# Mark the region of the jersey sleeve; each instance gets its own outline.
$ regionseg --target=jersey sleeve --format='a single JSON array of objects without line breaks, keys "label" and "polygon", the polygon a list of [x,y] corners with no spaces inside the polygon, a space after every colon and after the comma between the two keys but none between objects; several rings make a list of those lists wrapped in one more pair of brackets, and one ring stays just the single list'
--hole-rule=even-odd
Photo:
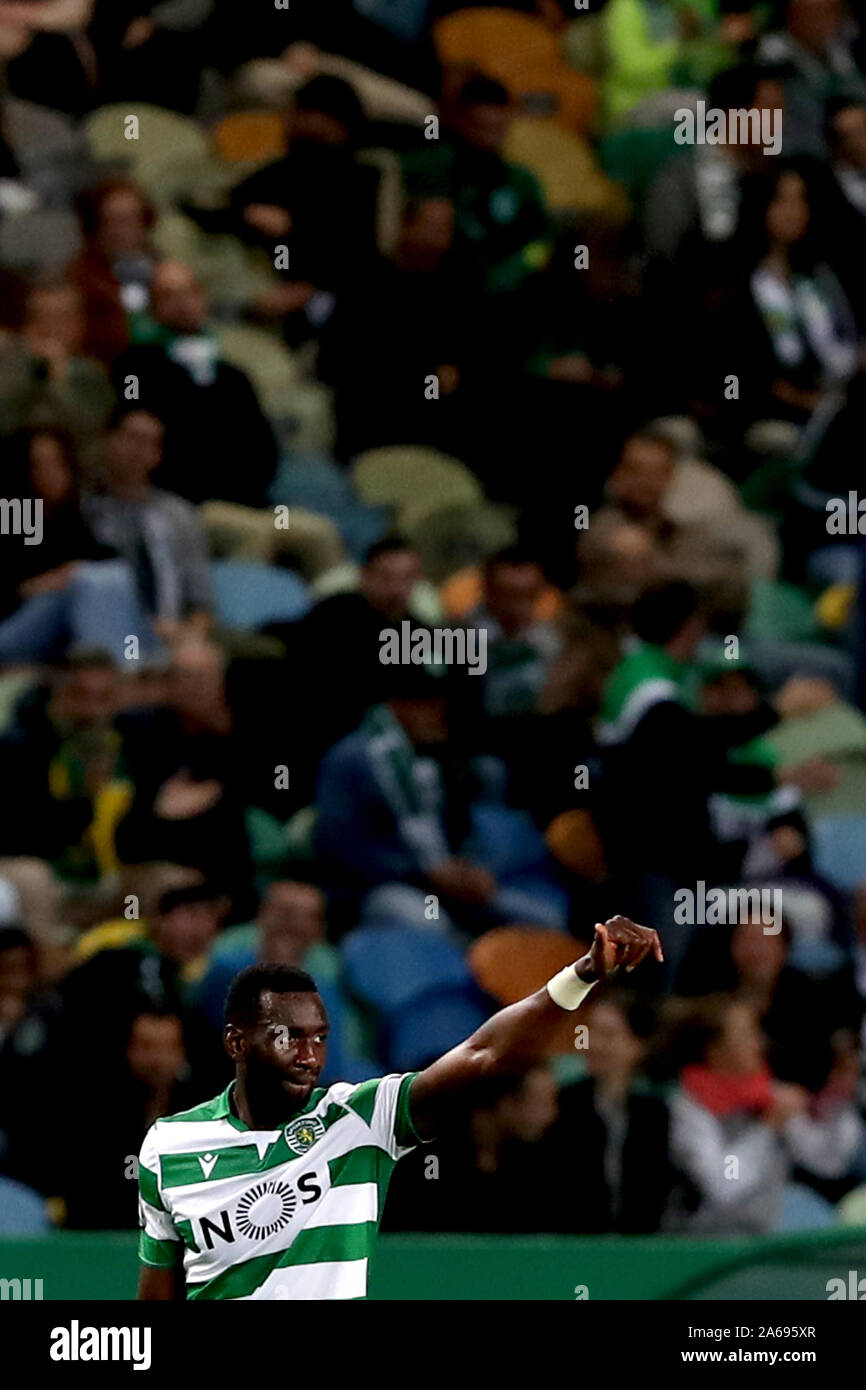
[{"label": "jersey sleeve", "polygon": [[422,1142],[411,1118],[409,1100],[411,1085],[417,1072],[394,1074],[364,1082],[355,1088],[344,1103],[368,1124],[375,1145],[384,1150],[394,1159],[398,1159]]},{"label": "jersey sleeve", "polygon": [[139,1155],[139,1258],[142,1263],[159,1268],[174,1267],[181,1238],[170,1214],[165,1207],[159,1185],[160,1164],[154,1125],[147,1133]]}]

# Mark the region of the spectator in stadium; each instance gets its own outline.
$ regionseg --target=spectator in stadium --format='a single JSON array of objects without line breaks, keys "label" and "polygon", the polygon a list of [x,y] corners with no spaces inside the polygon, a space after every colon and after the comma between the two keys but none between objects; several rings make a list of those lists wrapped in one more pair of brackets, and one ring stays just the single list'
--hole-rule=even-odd
[{"label": "spectator in stadium", "polygon": [[250,905],[252,868],[244,819],[246,769],[243,765],[243,752],[234,736],[234,717],[226,701],[224,656],[217,646],[203,641],[184,641],[174,649],[167,684],[167,701],[164,706],[127,712],[118,719],[129,777],[135,790],[129,810],[117,829],[117,852],[122,863],[131,864],[162,860],[196,868],[232,900],[233,910],[243,921]]},{"label": "spectator in stadium", "polygon": [[114,363],[114,377],[119,393],[127,400],[130,381],[136,383],[138,407],[158,417],[165,425],[164,456],[157,481],[168,490],[195,503],[216,498],[254,507],[263,505],[278,460],[274,431],[263,413],[253,385],[243,371],[224,360],[217,335],[209,323],[207,299],[192,269],[172,260],[157,265],[151,281],[149,311],[131,326],[132,345]]},{"label": "spectator in stadium", "polygon": [[682,1068],[679,1089],[671,1101],[671,1158],[686,1181],[669,1214],[670,1227],[696,1234],[757,1234],[779,1229],[785,1187],[793,1167],[824,1179],[844,1177],[855,1161],[862,1138],[862,1123],[850,1102],[817,1109],[802,1086],[779,1081],[767,1065],[764,1044],[754,1006],[721,995],[702,1001],[690,1026],[695,1029],[691,1041],[697,1059]]},{"label": "spectator in stadium", "polygon": [[746,360],[732,354],[729,364],[740,367],[740,379],[768,413],[802,423],[813,413],[824,391],[844,386],[857,371],[862,335],[846,291],[835,273],[828,228],[821,222],[814,184],[794,167],[782,168],[743,208],[741,232],[754,334],[745,332],[741,318],[738,332]]},{"label": "spectator in stadium", "polygon": [[336,77],[316,76],[296,91],[286,123],[287,154],[252,174],[231,192],[238,234],[254,246],[264,249],[273,263],[277,246],[288,250],[288,273],[282,275],[287,339],[295,344],[310,336],[313,324],[322,321],[333,304],[328,297],[341,287],[355,282],[375,253],[379,171],[357,159],[365,134],[364,112],[356,93],[348,83]]},{"label": "spectator in stadium", "polygon": [[100,1043],[107,1057],[123,1057],[136,1015],[153,1012],[175,1014],[182,1020],[188,1056],[201,1094],[207,1093],[208,1079],[222,1074],[222,1063],[209,1026],[195,1003],[196,986],[206,970],[208,954],[219,927],[223,906],[214,889],[204,884],[169,890],[163,894],[156,913],[147,921],[147,935],[97,952],[69,972],[61,987],[65,1023],[72,1048],[88,1044],[98,1019]]},{"label": "spectator in stadium", "polygon": [[585,1039],[586,1077],[565,1087],[559,1095],[559,1118],[554,1132],[563,1169],[558,1175],[559,1191],[593,1192],[592,1203],[576,1201],[563,1205],[561,1230],[576,1233],[652,1233],[659,1229],[674,1180],[668,1157],[669,1119],[666,1103],[641,1080],[641,1071],[656,1023],[649,1007],[628,995],[612,993],[600,998],[587,1013]]},{"label": "spectator in stadium", "polygon": [[692,7],[676,9],[660,0],[609,0],[602,15],[606,63],[603,93],[606,119],[610,126],[620,125],[628,114],[647,98],[665,93],[666,89],[694,85],[689,59],[696,56],[690,52],[690,41],[699,39],[701,23],[698,11]]},{"label": "spectator in stadium", "polygon": [[739,785],[750,771],[727,764],[727,750],[761,734],[776,722],[776,713],[762,704],[740,713],[703,717],[694,711],[688,689],[698,644],[707,627],[697,592],[683,580],[657,584],[644,592],[632,611],[632,629],[637,641],[626,651],[605,685],[597,734],[604,758],[604,772],[597,812],[612,874],[621,884],[630,883],[644,913],[666,924],[666,959],[671,980],[687,946],[690,928],[674,920],[674,886],[702,880],[718,882],[719,850],[709,822],[709,795]]},{"label": "spectator in stadium", "polygon": [[[157,1006],[145,1007],[131,1019],[125,1052],[107,1061],[106,1080],[111,1086],[113,1099],[105,1134],[98,1147],[77,1146],[63,1167],[63,1195],[66,1228],[74,1230],[120,1230],[133,1228],[137,1220],[136,1155],[146,1130],[158,1118],[191,1108],[203,1095],[187,1054],[182,1017]],[[99,1192],[99,1202],[93,1203],[94,1189]]]},{"label": "spectator in stadium", "polygon": [[49,422],[61,424],[79,437],[87,438],[104,426],[114,405],[114,393],[104,368],[85,353],[86,320],[84,298],[79,288],[67,281],[51,276],[24,284],[10,283],[4,307],[3,330],[0,334],[0,433],[9,434],[20,428]]},{"label": "spectator in stadium", "polygon": [[[347,459],[370,447],[406,443],[429,444],[462,458],[466,447],[463,372],[478,360],[478,321],[483,312],[476,277],[454,248],[454,205],[447,197],[418,197],[404,205],[396,246],[388,257],[380,256],[338,296],[335,312],[322,332],[318,374],[335,387],[338,430],[337,455]],[[438,395],[434,404],[427,389],[435,376]]]},{"label": "spectator in stadium", "polygon": [[18,926],[0,926],[0,1174],[17,1179],[48,1194],[56,1177],[55,1165],[32,1119],[33,1098],[57,1096],[62,1030],[59,1001],[55,993],[45,988],[40,976],[37,951],[28,933]]},{"label": "spectator in stadium", "polygon": [[213,965],[224,965],[235,973],[258,958],[299,966],[312,972],[312,965],[303,965],[307,954],[325,941],[325,899],[321,890],[312,884],[283,880],[270,884],[263,896],[254,921],[229,927],[221,932],[212,954]]},{"label": "spectator in stadium", "polygon": [[78,198],[78,213],[85,242],[84,250],[70,265],[68,274],[84,295],[86,321],[85,351],[109,367],[129,345],[129,317],[145,312],[150,303],[150,285],[158,258],[150,243],[150,233],[156,221],[155,209],[144,191],[131,179],[107,179],[87,190]]},{"label": "spectator in stadium", "polygon": [[[58,112],[12,96],[6,91],[0,95],[0,213],[7,216],[43,209],[71,209],[75,196],[94,175],[93,164],[83,133]],[[4,33],[0,25],[0,62],[7,51],[8,30]]]},{"label": "spectator in stadium", "polygon": [[[436,191],[451,198],[456,210],[456,248],[476,259],[484,276],[484,282],[493,310],[503,297],[512,310],[520,301],[514,297],[548,262],[552,249],[550,220],[541,189],[533,173],[504,159],[503,152],[513,114],[508,94],[502,84],[479,74],[468,79],[458,91],[441,140],[429,143],[430,148],[404,157],[407,190],[416,197]],[[517,327],[513,327],[514,341],[519,341]]]},{"label": "spectator in stadium", "polygon": [[[497,847],[478,830],[478,813],[485,789],[478,771],[455,743],[449,746],[448,677],[444,671],[438,676],[418,665],[391,666],[387,701],[369,710],[358,729],[335,745],[322,760],[317,787],[317,847],[334,887],[332,901],[342,920],[363,900],[366,920],[394,920],[444,932],[457,928],[475,934],[491,926],[517,920],[559,926],[564,922],[566,904],[541,841],[532,842],[532,861],[509,866],[499,879],[484,865]],[[429,914],[431,901],[436,903],[436,915]]]},{"label": "spectator in stadium", "polygon": [[489,1233],[560,1231],[562,1196],[549,1181],[539,1181],[540,1172],[549,1173],[555,1149],[549,1138],[557,1115],[556,1087],[549,1066],[540,1062],[520,1077],[492,1081],[465,1128],[416,1150],[397,1166],[389,1188],[382,1223],[382,1230]]},{"label": "spectator in stadium", "polygon": [[537,698],[560,648],[559,634],[553,622],[536,618],[536,610],[546,584],[543,568],[532,554],[515,546],[497,552],[485,561],[483,575],[484,589],[481,605],[467,615],[466,623],[487,633],[487,670],[483,678],[485,712],[491,717],[529,713],[534,709]]},{"label": "spectator in stadium", "polygon": [[[82,504],[85,521],[97,541],[120,556],[135,578],[135,595],[142,615],[123,627],[123,634],[138,636],[140,655],[160,651],[162,642],[208,632],[212,597],[209,560],[203,531],[194,509],[186,500],[153,486],[151,480],[162,460],[165,429],[162,420],[141,406],[118,407],[102,445],[101,489],[94,488],[85,493]],[[122,639],[116,658],[125,655]]]},{"label": "spectator in stadium", "polygon": [[733,484],[719,470],[703,460],[679,457],[676,445],[661,428],[648,426],[629,436],[605,487],[606,506],[592,516],[592,526],[609,519],[637,523],[654,534],[659,562],[669,573],[688,576],[692,582],[712,583],[720,603],[724,599],[733,610],[744,603],[749,581],[774,574],[778,564],[778,548],[771,526],[745,509]]},{"label": "spectator in stadium", "polygon": [[335,594],[320,600],[306,617],[294,625],[272,624],[265,630],[285,642],[288,661],[307,673],[307,690],[296,694],[301,703],[297,715],[304,725],[314,765],[328,747],[355,728],[366,711],[382,699],[387,671],[380,661],[382,628],[397,627],[405,620],[420,625],[411,613],[413,593],[422,576],[421,557],[407,542],[393,536],[371,545],[362,564],[356,591]]},{"label": "spectator in stadium", "polygon": [[[736,231],[744,184],[752,177],[768,171],[773,156],[767,154],[761,140],[728,140],[724,143],[696,145],[680,152],[663,166],[650,187],[645,214],[645,239],[648,252],[677,267],[677,276],[683,273],[683,259],[719,255],[730,243]],[[722,71],[710,84],[706,107],[727,112],[729,121],[734,113],[777,113],[772,119],[777,123],[784,120],[784,94],[780,79],[773,70],[745,64]],[[673,279],[665,281],[665,291],[675,290]]]},{"label": "spectator in stadium", "polygon": [[254,922],[227,928],[219,935],[211,954],[211,963],[197,991],[198,1002],[218,1034],[222,1030],[225,998],[234,977],[243,969],[258,962],[295,966],[316,974],[317,984],[326,1001],[330,1027],[327,1075],[339,1079],[364,1079],[375,1074],[376,1064],[362,1054],[365,1031],[361,1016],[344,992],[340,980],[340,960],[337,951],[325,938],[325,896],[321,889],[309,884],[280,880],[267,887]]},{"label": "spectator in stadium", "polygon": [[101,608],[91,609],[91,599],[98,599],[98,570],[89,564],[112,555],[98,544],[86,528],[80,510],[78,463],[73,439],[64,430],[50,427],[23,431],[10,442],[3,487],[6,498],[41,504],[41,535],[34,545],[34,531],[5,536],[6,569],[0,601],[0,661],[43,659],[59,653],[67,641],[83,641],[100,636]]},{"label": "spectator in stadium", "polygon": [[0,740],[3,780],[16,807],[16,815],[7,828],[4,840],[4,853],[47,859],[68,883],[97,887],[102,878],[117,869],[112,830],[128,804],[129,794],[122,767],[120,741],[114,726],[120,680],[110,656],[96,649],[73,650],[49,683],[35,686],[20,699],[11,730]]},{"label": "spectator in stadium", "polygon": [[206,58],[201,32],[213,13],[215,0],[101,0],[95,0],[95,11],[90,33],[98,66],[100,99],[104,103],[131,100],[150,103],[186,113],[194,112],[199,102],[203,66]]},{"label": "spectator in stadium", "polygon": [[861,231],[866,224],[866,95],[858,100],[842,97],[831,103],[828,112],[828,122],[833,172],[846,202],[856,218]]},{"label": "spectator in stadium", "polygon": [[858,67],[854,54],[855,29],[841,0],[787,0],[784,26],[765,35],[757,49],[758,62],[782,66],[787,70],[783,80],[785,95],[785,151],[787,155],[808,154],[823,157],[826,152],[824,134],[828,100],[843,93],[866,98],[866,78]]},{"label": "spectator in stadium", "polygon": [[[857,1029],[864,1010],[849,966],[843,965],[821,976],[809,975],[791,962],[791,924],[783,916],[779,933],[765,930],[759,914],[754,912],[731,927],[705,927],[696,934],[675,986],[679,994],[695,996],[722,989],[749,1003],[756,1010],[768,1042],[768,1058],[773,1071],[780,1080],[797,1083],[815,1094],[821,1090],[833,1065],[832,1039],[838,1028]],[[805,1034],[801,1023],[806,1015],[810,1025]]]},{"label": "spectator in stadium", "polygon": [[282,58],[287,63],[294,48],[313,45],[329,54],[339,54],[402,83],[409,83],[432,96],[439,93],[439,70],[429,25],[422,25],[423,7],[414,0],[410,6],[386,7],[386,23],[379,23],[369,4],[363,11],[350,0],[332,0],[326,13],[316,0],[295,0],[287,11],[266,6],[252,10],[247,23],[239,29],[231,0],[216,0],[215,18],[208,35],[213,60],[221,72],[232,73],[251,59]]},{"label": "spectator in stadium", "polygon": [[93,17],[95,0],[7,0],[0,8],[0,51],[8,61],[5,80],[13,94],[56,110],[78,115],[90,108],[93,91],[92,53],[86,33]]}]

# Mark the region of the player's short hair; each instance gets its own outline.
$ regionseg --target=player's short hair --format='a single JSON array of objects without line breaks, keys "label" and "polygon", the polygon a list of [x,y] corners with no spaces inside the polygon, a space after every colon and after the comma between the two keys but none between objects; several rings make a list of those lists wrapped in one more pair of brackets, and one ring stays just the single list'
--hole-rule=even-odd
[{"label": "player's short hair", "polygon": [[289,965],[261,963],[244,968],[234,979],[229,989],[225,1005],[225,1023],[238,1027],[248,1027],[254,1025],[260,1017],[262,991],[267,991],[275,993],[318,993],[316,983],[306,971]]}]

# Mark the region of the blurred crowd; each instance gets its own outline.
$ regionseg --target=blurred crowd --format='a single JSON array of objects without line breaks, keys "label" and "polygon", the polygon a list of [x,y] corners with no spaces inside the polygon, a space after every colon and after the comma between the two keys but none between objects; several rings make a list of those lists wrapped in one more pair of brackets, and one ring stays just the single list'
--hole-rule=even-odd
[{"label": "blurred crowd", "polygon": [[[856,6],[837,0],[523,0],[494,7],[422,0],[0,0],[0,1114],[0,1231],[135,1227],[135,1154],[151,1121],[212,1096],[231,1077],[220,1039],[223,998],[236,971],[260,959],[302,966],[315,976],[333,1024],[325,1084],[421,1067],[581,953],[596,922],[621,912],[660,930],[666,955],[567,1020],[560,1051],[488,1094],[459,1129],[398,1164],[384,1217],[386,1230],[745,1234],[866,1220],[866,524],[857,491],[866,413],[866,35]],[[476,662],[411,660],[441,632],[474,635]],[[706,112],[751,138],[706,139]],[[387,633],[403,656],[383,661]]]}]

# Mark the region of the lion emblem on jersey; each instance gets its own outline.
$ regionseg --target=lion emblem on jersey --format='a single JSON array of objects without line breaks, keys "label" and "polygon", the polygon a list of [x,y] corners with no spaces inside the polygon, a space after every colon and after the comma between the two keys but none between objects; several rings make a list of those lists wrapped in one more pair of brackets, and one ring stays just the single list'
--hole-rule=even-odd
[{"label": "lion emblem on jersey", "polygon": [[305,1153],[325,1134],[325,1125],[319,1117],[313,1116],[298,1118],[285,1127],[285,1137],[288,1147],[296,1154],[300,1155]]}]

